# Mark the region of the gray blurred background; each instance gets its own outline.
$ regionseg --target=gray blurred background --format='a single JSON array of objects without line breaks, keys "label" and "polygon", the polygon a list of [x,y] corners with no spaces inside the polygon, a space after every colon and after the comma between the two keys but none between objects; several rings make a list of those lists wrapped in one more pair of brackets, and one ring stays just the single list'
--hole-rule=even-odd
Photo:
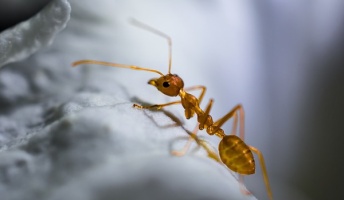
[{"label": "gray blurred background", "polygon": [[[172,71],[181,75],[187,85],[205,84],[208,88],[204,104],[212,97],[216,100],[211,114],[217,119],[226,113],[237,103],[243,103],[246,111],[246,142],[257,147],[264,153],[275,199],[344,199],[341,189],[341,180],[344,176],[343,166],[344,121],[342,116],[344,112],[344,2],[332,0],[324,1],[235,1],[215,0],[211,1],[195,0],[184,2],[180,0],[174,1],[132,1],[116,0],[115,6],[106,11],[99,10],[99,14],[112,12],[115,22],[123,21],[131,16],[160,29],[172,36],[174,44],[173,65]],[[118,55],[113,55],[113,61],[148,66],[158,66],[154,59],[162,66],[159,70],[165,72],[166,60],[166,44],[153,37],[161,46],[156,47],[147,42],[142,44],[149,53],[139,52],[130,53],[127,46],[117,40]],[[0,0],[0,31],[10,27],[21,21],[27,19],[39,10],[49,1],[45,0],[26,1]],[[246,178],[245,182],[257,197],[264,197],[265,190],[259,168],[257,174]],[[140,42],[145,33],[136,29],[131,30],[139,33],[131,42]],[[230,131],[230,122],[224,129]]]},{"label": "gray blurred background", "polygon": [[19,22],[23,21],[30,18],[32,16],[36,13],[47,4],[51,0],[32,0],[28,1],[22,0],[0,0],[0,31],[13,26]]}]

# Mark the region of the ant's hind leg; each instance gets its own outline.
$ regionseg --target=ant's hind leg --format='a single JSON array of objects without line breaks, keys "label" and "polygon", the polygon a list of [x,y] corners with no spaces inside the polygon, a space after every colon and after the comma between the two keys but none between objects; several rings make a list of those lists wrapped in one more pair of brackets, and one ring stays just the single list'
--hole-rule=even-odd
[{"label": "ant's hind leg", "polygon": [[251,195],[252,193],[248,190],[244,184],[244,176],[240,174],[239,173],[239,178],[240,188],[241,192],[246,195]]},{"label": "ant's hind leg", "polygon": [[267,192],[267,194],[270,200],[274,199],[273,198],[272,191],[270,185],[269,180],[265,163],[263,155],[260,150],[252,146],[249,146],[250,150],[255,153],[258,157],[261,167],[263,177]]}]

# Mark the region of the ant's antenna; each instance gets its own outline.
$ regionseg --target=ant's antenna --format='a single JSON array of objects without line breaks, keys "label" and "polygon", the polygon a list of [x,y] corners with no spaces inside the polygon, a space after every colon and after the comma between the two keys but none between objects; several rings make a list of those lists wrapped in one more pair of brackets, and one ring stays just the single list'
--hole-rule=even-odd
[{"label": "ant's antenna", "polygon": [[95,64],[100,65],[113,67],[126,68],[135,70],[139,70],[152,72],[157,73],[162,76],[164,76],[165,75],[156,70],[147,68],[140,67],[132,65],[121,64],[115,63],[106,62],[102,61],[90,60],[78,60],[80,61],[73,62],[72,65],[74,67],[79,65],[88,64]]},{"label": "ant's antenna", "polygon": [[151,26],[145,24],[137,20],[132,18],[131,20],[130,18],[130,22],[134,25],[140,28],[145,29],[145,30],[155,34],[164,38],[167,39],[169,48],[169,57],[168,70],[168,74],[171,74],[172,56],[172,42],[171,37],[161,31],[151,27]]}]

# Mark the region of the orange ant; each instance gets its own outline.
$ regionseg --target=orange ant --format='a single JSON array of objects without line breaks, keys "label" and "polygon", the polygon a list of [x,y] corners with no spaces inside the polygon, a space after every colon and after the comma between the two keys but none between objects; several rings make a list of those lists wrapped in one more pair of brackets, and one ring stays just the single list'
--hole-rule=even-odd
[{"label": "orange ant", "polygon": [[[157,73],[161,77],[149,80],[148,84],[152,85],[165,95],[173,97],[178,95],[182,100],[170,102],[163,104],[158,104],[146,106],[135,104],[133,106],[140,109],[161,109],[164,107],[177,104],[181,104],[185,110],[185,116],[188,120],[196,114],[197,116],[198,125],[191,135],[187,143],[182,150],[178,152],[174,152],[175,155],[184,155],[189,148],[192,141],[194,140],[204,148],[205,148],[209,156],[213,158],[216,157],[206,145],[200,143],[196,136],[198,129],[201,130],[205,129],[208,134],[218,136],[221,140],[219,144],[219,155],[222,162],[224,164],[231,170],[240,174],[240,181],[243,185],[243,175],[255,174],[255,163],[253,153],[257,154],[261,166],[263,177],[268,195],[270,199],[273,199],[263,155],[258,149],[252,146],[245,144],[244,139],[244,113],[243,106],[240,104],[236,106],[220,119],[214,122],[212,118],[209,114],[213,103],[213,99],[210,100],[205,110],[202,110],[199,106],[203,98],[206,91],[206,87],[201,85],[187,88],[184,89],[184,82],[177,74],[171,74],[172,56],[172,40],[168,35],[160,31],[138,21],[132,20],[133,24],[145,30],[153,33],[166,39],[168,43],[169,53],[168,73],[165,75],[159,71],[152,69],[131,65],[122,64],[91,60],[80,60],[72,63],[72,66],[76,66],[84,64],[94,64],[108,66],[112,67],[127,68],[134,70],[139,70]],[[221,127],[223,124],[233,117],[233,126],[231,135],[226,135]],[[187,92],[193,90],[201,90],[201,94],[198,98]],[[238,112],[240,116],[239,125],[240,137],[236,136],[236,132],[238,121]]]}]

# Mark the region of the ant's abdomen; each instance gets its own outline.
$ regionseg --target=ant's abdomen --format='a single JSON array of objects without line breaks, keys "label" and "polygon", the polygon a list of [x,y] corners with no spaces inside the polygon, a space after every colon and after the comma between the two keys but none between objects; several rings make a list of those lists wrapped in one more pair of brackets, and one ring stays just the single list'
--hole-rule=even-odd
[{"label": "ant's abdomen", "polygon": [[238,137],[235,135],[228,135],[224,136],[219,145],[219,154],[222,161],[225,165],[233,171],[244,175],[254,174],[255,172],[255,163],[253,155],[251,151],[247,145]]}]

